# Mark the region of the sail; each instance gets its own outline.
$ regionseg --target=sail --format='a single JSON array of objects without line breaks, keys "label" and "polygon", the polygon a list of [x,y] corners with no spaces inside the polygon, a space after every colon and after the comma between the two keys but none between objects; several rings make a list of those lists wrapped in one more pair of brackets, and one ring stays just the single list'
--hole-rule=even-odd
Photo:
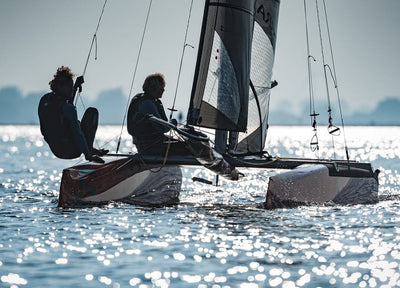
[{"label": "sail", "polygon": [[235,150],[239,152],[259,152],[264,149],[268,126],[269,103],[270,99],[272,71],[274,60],[279,9],[280,0],[257,0],[255,4],[255,11],[254,18],[255,20],[252,41],[251,62],[248,113],[248,124],[246,133],[239,133],[238,143]]},{"label": "sail", "polygon": [[201,38],[187,122],[192,125],[216,129],[216,149],[221,153],[229,149],[239,152],[260,152],[264,148],[268,125],[268,118],[272,71],[274,59],[278,16],[280,0],[206,0]]},{"label": "sail", "polygon": [[197,62],[188,115],[188,124],[222,130],[233,131],[246,131],[249,99],[250,68],[251,54],[251,41],[254,19],[253,19],[255,0],[206,0],[202,31]]}]

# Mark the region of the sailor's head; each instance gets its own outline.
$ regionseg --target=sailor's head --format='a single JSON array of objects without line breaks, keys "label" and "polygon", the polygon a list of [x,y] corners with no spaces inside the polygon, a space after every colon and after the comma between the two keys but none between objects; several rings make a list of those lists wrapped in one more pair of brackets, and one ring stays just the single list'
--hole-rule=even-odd
[{"label": "sailor's head", "polygon": [[59,96],[64,98],[64,99],[68,100],[72,99],[73,93],[73,78],[75,75],[71,72],[70,68],[65,66],[62,66],[58,68],[56,73],[54,74],[54,78],[49,83],[50,87],[53,92]]},{"label": "sailor's head", "polygon": [[144,92],[150,96],[155,99],[161,98],[164,91],[165,85],[164,75],[160,73],[156,73],[154,74],[148,75],[145,80],[142,87]]}]

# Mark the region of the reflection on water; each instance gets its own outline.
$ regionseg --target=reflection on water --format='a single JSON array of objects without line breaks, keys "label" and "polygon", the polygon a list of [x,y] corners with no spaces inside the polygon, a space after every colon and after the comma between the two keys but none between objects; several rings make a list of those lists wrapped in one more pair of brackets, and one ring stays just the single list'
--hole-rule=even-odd
[{"label": "reflection on water", "polygon": [[[213,174],[205,170],[188,167],[183,167],[184,180],[180,205],[154,209],[115,203],[100,207],[77,209],[57,209],[57,198],[62,169],[78,162],[55,159],[43,141],[37,126],[2,126],[0,132],[0,277],[0,287],[42,287],[46,285],[54,287],[319,287],[400,287],[400,203],[399,199],[400,175],[400,127],[379,128],[373,127],[347,128],[348,144],[352,158],[362,161],[372,161],[374,168],[380,168],[380,202],[372,205],[340,206],[335,205],[307,206],[269,211],[257,207],[264,200],[268,178],[274,171],[243,169],[246,177],[238,183],[219,180],[219,187],[190,181],[193,175],[215,181]],[[270,130],[269,150],[275,155],[285,156],[316,157],[308,149],[309,128],[297,127],[281,127]],[[98,144],[115,150],[119,127],[100,127]],[[320,157],[334,157],[329,145],[331,139],[320,138]],[[134,150],[129,137],[124,134],[121,148],[126,153]],[[336,157],[343,157],[342,147],[337,143]]]}]

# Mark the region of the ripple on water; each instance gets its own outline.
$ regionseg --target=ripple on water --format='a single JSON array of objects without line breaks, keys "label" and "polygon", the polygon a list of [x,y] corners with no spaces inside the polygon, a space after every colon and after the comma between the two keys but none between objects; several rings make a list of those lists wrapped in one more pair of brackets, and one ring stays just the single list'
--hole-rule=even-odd
[{"label": "ripple on water", "polygon": [[[301,207],[268,211],[259,208],[254,203],[263,202],[270,172],[253,169],[242,169],[247,176],[237,183],[220,180],[218,187],[190,181],[194,175],[215,182],[214,175],[207,171],[188,167],[182,168],[185,179],[181,196],[181,204],[171,207],[153,209],[114,203],[100,207],[91,207],[80,209],[57,209],[57,199],[62,169],[78,162],[54,159],[35,126],[19,127],[3,126],[0,132],[0,152],[5,156],[0,159],[0,286],[40,287],[44,284],[56,287],[315,287],[365,287],[400,286],[399,264],[400,260],[400,204],[399,145],[399,128],[364,128],[360,132],[350,127],[349,147],[352,158],[373,162],[374,167],[380,169],[380,191],[383,201],[370,205],[340,206],[334,205]],[[275,154],[288,156],[313,157],[304,138],[307,128],[295,133],[291,127],[281,127],[278,132],[271,130],[278,138],[267,143]],[[119,133],[120,127],[106,126],[99,129],[99,145],[107,143],[115,150],[117,143],[113,136]],[[133,147],[129,137],[123,134],[122,151],[129,152]],[[330,149],[322,148],[320,156],[332,156]],[[321,147],[330,143],[330,139],[321,137]]]}]

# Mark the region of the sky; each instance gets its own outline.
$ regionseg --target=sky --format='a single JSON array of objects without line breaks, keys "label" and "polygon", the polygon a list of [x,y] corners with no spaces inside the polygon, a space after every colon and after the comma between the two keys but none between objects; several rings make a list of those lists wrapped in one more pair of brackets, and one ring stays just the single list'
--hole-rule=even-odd
[{"label": "sky", "polygon": [[[0,89],[16,85],[24,95],[49,90],[48,84],[59,65],[69,66],[75,74],[82,75],[90,46],[104,2],[100,0],[34,0],[0,0]],[[400,99],[400,16],[400,0],[326,0],[327,9],[338,83],[342,103],[347,111],[363,111],[373,109],[379,101],[389,97]],[[94,48],[87,67],[83,94],[85,98],[94,98],[103,90],[121,89],[127,97],[130,91],[148,7],[150,0],[108,0],[97,35],[97,61]],[[141,91],[141,86],[146,75],[159,71],[165,75],[167,84],[163,100],[165,107],[171,107],[175,93],[186,28],[191,0],[153,0],[142,50],[132,90],[132,96]],[[280,84],[272,90],[271,109],[283,109],[289,112],[298,113],[302,104],[308,102],[307,58],[303,0],[281,0],[276,53],[273,78]],[[189,100],[198,47],[204,0],[194,0],[187,39],[187,43],[195,47],[185,49],[177,96],[177,108],[186,112]],[[317,61],[312,65],[317,101],[326,101],[321,59],[314,1],[307,0],[309,19],[311,53]]]}]

